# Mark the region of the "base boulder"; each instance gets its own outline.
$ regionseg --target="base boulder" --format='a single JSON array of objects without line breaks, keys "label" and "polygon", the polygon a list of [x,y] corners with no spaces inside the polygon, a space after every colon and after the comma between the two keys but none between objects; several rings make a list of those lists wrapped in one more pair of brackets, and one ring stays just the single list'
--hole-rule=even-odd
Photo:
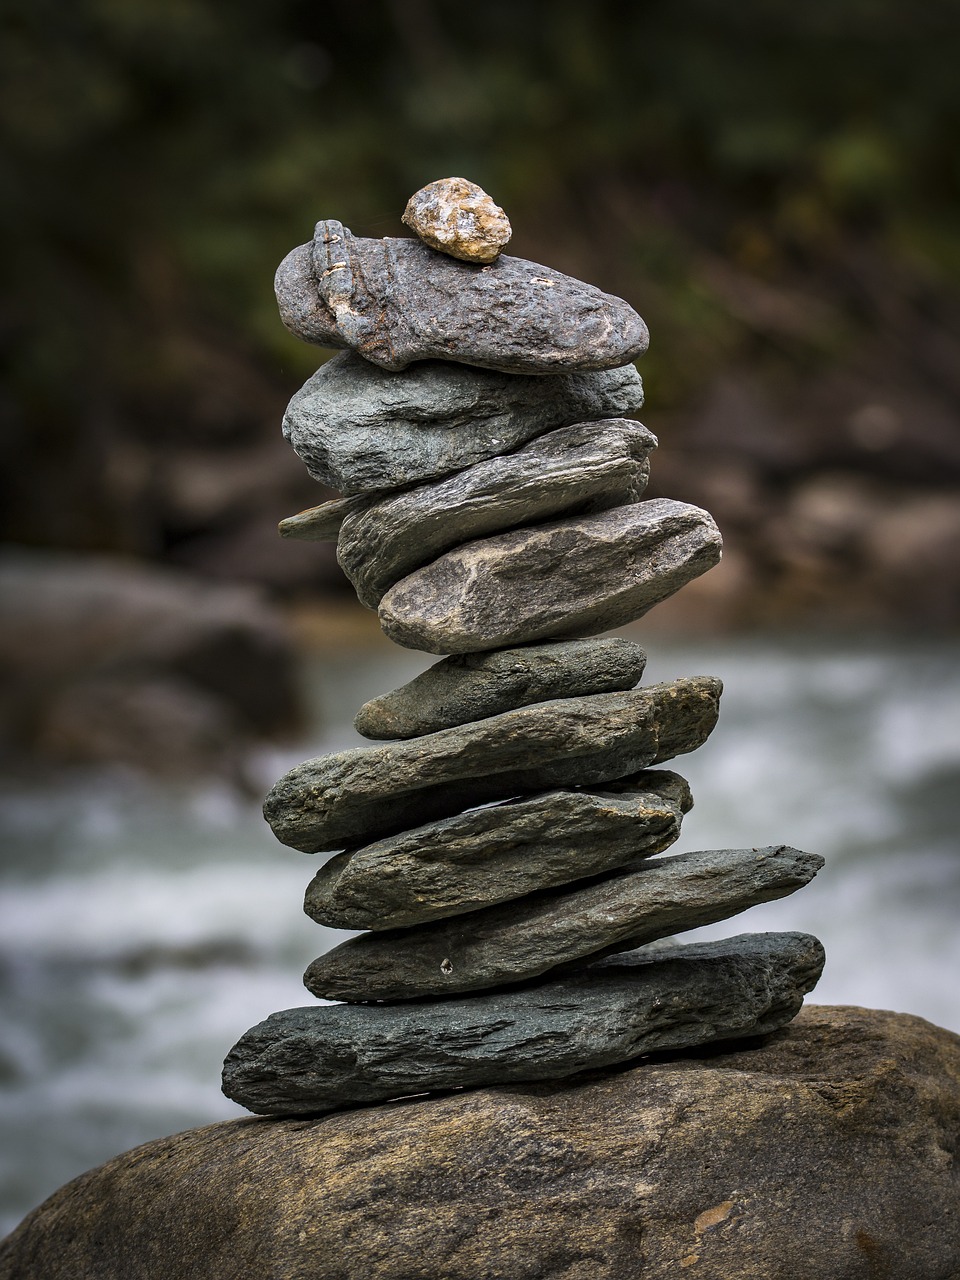
[{"label": "base boulder", "polygon": [[789,1027],[760,1044],[692,1056],[654,1057],[632,1068],[548,1084],[501,1087],[400,1102],[304,1120],[239,1119],[152,1142],[74,1180],[31,1214],[0,1248],[2,1280],[240,1280],[418,1280],[493,1280],[664,1280],[686,1275],[704,1280],[950,1280],[960,1274],[960,1038],[914,1017],[862,1009],[808,1006]]}]

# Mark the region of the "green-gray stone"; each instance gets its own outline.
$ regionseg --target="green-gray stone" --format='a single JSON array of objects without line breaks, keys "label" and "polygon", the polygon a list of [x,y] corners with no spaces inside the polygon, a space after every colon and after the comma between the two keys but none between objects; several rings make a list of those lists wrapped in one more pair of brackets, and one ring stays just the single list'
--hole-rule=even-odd
[{"label": "green-gray stone", "polygon": [[416,828],[330,859],[307,888],[304,911],[321,925],[345,929],[392,929],[476,910],[542,889],[567,884],[663,851],[678,838],[682,816],[693,805],[688,786],[679,775],[666,771],[646,771],[594,791],[556,791],[477,809]]},{"label": "green-gray stone", "polygon": [[290,401],[282,430],[315,479],[347,495],[401,488],[456,472],[480,460],[502,455],[556,427],[637,412],[643,404],[642,384],[634,365],[600,372],[558,374],[548,378],[534,378],[433,361],[416,365],[401,374],[389,373],[347,351],[326,362]]},{"label": "green-gray stone", "polygon": [[399,688],[363,704],[355,719],[355,729],[365,737],[381,740],[415,737],[487,717],[539,701],[630,689],[641,679],[647,657],[640,646],[624,638],[572,640],[447,657]]},{"label": "green-gray stone", "polygon": [[332,499],[279,521],[278,530],[280,537],[308,541],[337,541],[342,524],[347,515],[361,511],[371,504],[372,498],[363,495],[350,498]]},{"label": "green-gray stone", "polygon": [[616,508],[595,515],[571,517],[468,542],[405,577],[384,595],[379,606],[380,625],[391,640],[407,647],[443,654],[480,651],[549,638],[600,633],[632,621],[719,562],[722,537],[710,514],[699,508],[663,498]]},{"label": "green-gray stone", "polygon": [[249,1030],[227,1056],[223,1076],[223,1091],[240,1105],[260,1114],[304,1115],[426,1091],[559,1078],[628,1061],[644,1054],[766,1034],[790,1022],[819,978],[824,960],[821,944],[806,934],[742,935],[721,941],[618,956],[564,977],[513,990],[472,997],[403,1005],[330,1005],[284,1010]]},{"label": "green-gray stone", "polygon": [[624,950],[726,918],[759,903],[783,897],[806,884],[823,865],[823,859],[782,845],[756,849],[699,851],[641,863],[639,868],[614,872],[584,886],[539,892],[460,917],[447,918],[411,928],[361,934],[346,941],[313,961],[304,975],[305,986],[317,997],[351,1002],[413,999],[475,991],[526,981],[568,964],[611,951]]},{"label": "green-gray stone", "polygon": [[642,425],[624,418],[576,424],[551,431],[509,455],[483,460],[439,482],[391,495],[344,517],[338,541],[338,560],[365,606],[375,609],[384,593],[402,578],[447,551],[471,539],[539,522],[562,513],[594,512],[638,501],[649,477],[648,454],[657,441]]},{"label": "green-gray stone", "polygon": [[280,842],[307,852],[340,849],[456,813],[475,805],[559,787],[588,785],[623,777],[701,746],[717,722],[722,684],[716,677],[699,676],[633,690],[539,703],[413,739],[353,749],[310,760],[292,769],[277,782],[265,799],[264,814]]},{"label": "green-gray stone", "polygon": [[625,301],[543,265],[503,255],[481,268],[455,259],[410,238],[358,238],[335,219],[317,222],[312,244],[299,246],[285,258],[277,272],[275,286],[282,321],[296,336],[323,346],[349,347],[385,370],[401,371],[414,361],[443,360],[524,374],[553,374],[571,369],[602,370],[634,360],[646,350],[649,339],[644,321]]}]

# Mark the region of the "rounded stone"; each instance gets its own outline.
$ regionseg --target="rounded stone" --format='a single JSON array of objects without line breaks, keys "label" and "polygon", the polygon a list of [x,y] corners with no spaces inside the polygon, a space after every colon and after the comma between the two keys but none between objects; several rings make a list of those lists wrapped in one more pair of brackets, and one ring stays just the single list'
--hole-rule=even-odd
[{"label": "rounded stone", "polygon": [[464,261],[478,263],[491,263],[511,238],[512,228],[505,213],[480,186],[464,178],[452,177],[432,182],[419,190],[408,201],[402,220],[421,240],[432,248]]},{"label": "rounded stone", "polygon": [[289,1280],[480,1280],[484,1278],[591,1280],[847,1280],[897,1276],[897,1280],[945,1280],[960,1273],[960,1166],[955,1157],[960,1121],[960,1038],[914,1017],[862,1009],[809,1006],[764,1044],[655,1058],[633,1068],[550,1083],[511,1085],[361,1108],[312,1120],[240,1119],[161,1139],[122,1155],[65,1186],[25,1220],[0,1249],[2,1280],[234,1280],[244,1276]]}]

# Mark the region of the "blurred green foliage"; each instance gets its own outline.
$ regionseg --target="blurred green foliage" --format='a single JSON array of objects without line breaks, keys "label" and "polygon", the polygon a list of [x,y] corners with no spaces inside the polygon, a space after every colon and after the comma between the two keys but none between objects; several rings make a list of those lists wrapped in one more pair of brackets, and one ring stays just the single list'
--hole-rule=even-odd
[{"label": "blurred green foliage", "polygon": [[[764,358],[806,371],[840,357],[874,302],[843,306],[828,317],[743,324],[722,267],[775,286],[787,281],[824,297],[843,285],[850,245],[865,246],[934,296],[955,294],[960,275],[957,37],[960,8],[953,0],[813,0],[805,5],[777,0],[649,0],[645,3],[491,0],[476,6],[448,0],[357,0],[341,7],[294,0],[3,0],[0,103],[3,254],[7,283],[0,319],[8,357],[6,454],[15,469],[65,469],[94,492],[117,433],[156,439],[224,440],[262,430],[260,401],[223,390],[236,368],[251,369],[282,398],[317,364],[320,354],[286,336],[278,324],[270,286],[275,263],[323,217],[338,216],[358,234],[398,234],[406,196],[428,180],[456,172],[481,183],[506,207],[516,228],[512,251],[576,270],[638,303],[655,333],[649,364],[660,406],[684,406],[713,372],[760,340]],[[126,534],[91,517],[85,534],[48,514],[41,531],[11,499],[14,537],[122,545]]]}]

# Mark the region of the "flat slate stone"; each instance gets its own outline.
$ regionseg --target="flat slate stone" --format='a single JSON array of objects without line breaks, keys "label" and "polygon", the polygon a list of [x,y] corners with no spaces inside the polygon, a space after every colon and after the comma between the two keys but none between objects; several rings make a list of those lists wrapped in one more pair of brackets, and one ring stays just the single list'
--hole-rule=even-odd
[{"label": "flat slate stone", "polygon": [[647,657],[640,645],[622,638],[613,638],[574,640],[446,657],[403,686],[363,704],[354,720],[355,729],[365,737],[380,740],[410,738],[481,719],[518,707],[547,700],[631,689],[641,680]]},{"label": "flat slate stone", "polygon": [[596,634],[631,622],[720,561],[722,538],[712,517],[702,509],[669,499],[656,499],[577,518],[567,518],[466,543],[405,577],[383,596],[378,610],[382,629],[391,640],[406,647],[442,654],[481,651],[553,637]]},{"label": "flat slate stone", "polygon": [[264,803],[264,815],[280,842],[306,852],[341,849],[457,813],[472,806],[559,787],[584,786],[623,777],[702,746],[717,721],[722,683],[715,677],[700,676],[633,690],[539,703],[413,739],[347,750],[304,762],[289,771],[273,786]]},{"label": "flat slate stone", "polygon": [[481,990],[527,981],[574,962],[611,951],[624,950],[727,918],[762,902],[784,897],[805,885],[823,865],[823,859],[782,845],[758,849],[698,851],[642,863],[638,869],[619,870],[584,886],[540,892],[471,913],[468,919],[454,917],[411,928],[361,934],[346,941],[313,961],[304,975],[304,984],[317,997],[354,1002],[414,999]]},{"label": "flat slate stone", "polygon": [[[912,1015],[808,1003],[788,1025],[759,1041],[755,1037],[632,1059],[627,1065],[553,1080],[450,1091],[308,1117],[233,1119],[148,1142],[73,1180],[34,1211],[0,1248],[0,1275],[6,1280],[231,1280],[253,1277],[276,1280],[623,1280],[884,1280],[947,1280],[960,1274],[960,1162],[951,1157],[960,1127],[960,1037]],[[758,973],[730,965],[717,1008],[722,1017],[732,990],[743,1005]],[[311,1050],[308,1029],[289,1053],[326,1083],[331,1074]],[[249,1086],[259,1099],[280,1101],[280,1079],[250,1072]],[[406,1066],[402,1035],[390,1047],[397,1080]],[[778,981],[778,960],[770,959],[771,998]]]},{"label": "flat slate stone", "polygon": [[484,460],[439,482],[390,495],[345,517],[338,540],[338,562],[353,584],[362,603],[375,610],[383,594],[399,580],[450,549],[469,540],[534,523],[567,512],[594,512],[638,501],[649,479],[648,455],[658,442],[641,424],[624,418],[561,427],[538,438],[510,455]]},{"label": "flat slate stone", "polygon": [[509,453],[553,428],[637,412],[643,404],[642,382],[633,364],[601,372],[561,374],[544,380],[432,361],[414,366],[403,374],[387,373],[349,351],[327,361],[290,400],[282,430],[313,478],[347,495],[399,488],[453,473],[481,460]]},{"label": "flat slate stone", "polygon": [[350,348],[383,369],[398,373],[414,362],[440,360],[514,373],[535,374],[611,369],[637,359],[648,347],[648,332],[642,319],[625,301],[540,264],[502,255],[488,265],[474,266],[439,253],[416,240],[357,238],[337,220],[317,222],[312,243],[295,248],[281,263],[274,281],[282,322],[294,335],[322,346]]},{"label": "flat slate stone", "polygon": [[421,240],[432,248],[468,262],[481,263],[492,262],[511,238],[512,229],[506,214],[480,186],[463,178],[451,177],[430,183],[415,193],[408,202],[402,220]]},{"label": "flat slate stone", "polygon": [[329,860],[307,887],[304,911],[319,924],[342,929],[394,929],[473,911],[540,890],[593,876],[663,851],[679,837],[682,816],[693,806],[688,784],[677,773],[650,770],[593,791],[558,790],[490,807],[479,808],[390,837]]},{"label": "flat slate stone", "polygon": [[267,1114],[301,1114],[422,1091],[562,1077],[587,1069],[611,1066],[647,1053],[770,1032],[793,1018],[823,969],[823,949],[815,938],[797,933],[746,935],[723,941],[636,954],[602,962],[561,979],[479,997],[420,1003],[412,1007],[331,1005],[282,1011],[247,1032],[225,1059],[223,1092],[248,1109]]},{"label": "flat slate stone", "polygon": [[349,515],[363,510],[370,505],[372,498],[366,494],[349,498],[333,499],[285,518],[278,523],[278,532],[282,538],[310,541],[337,541],[344,519]]}]

